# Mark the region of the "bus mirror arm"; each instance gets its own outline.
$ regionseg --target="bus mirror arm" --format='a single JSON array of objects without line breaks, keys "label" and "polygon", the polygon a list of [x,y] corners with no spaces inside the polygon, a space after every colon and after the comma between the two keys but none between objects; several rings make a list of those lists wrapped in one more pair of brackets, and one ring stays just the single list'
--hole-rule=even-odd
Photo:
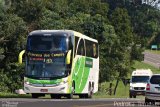
[{"label": "bus mirror arm", "polygon": [[70,58],[71,60],[71,50],[69,50],[66,57],[66,64],[70,64],[71,63]]},{"label": "bus mirror arm", "polygon": [[25,52],[25,50],[22,50],[19,54],[18,60],[19,64],[22,64],[22,59]]}]

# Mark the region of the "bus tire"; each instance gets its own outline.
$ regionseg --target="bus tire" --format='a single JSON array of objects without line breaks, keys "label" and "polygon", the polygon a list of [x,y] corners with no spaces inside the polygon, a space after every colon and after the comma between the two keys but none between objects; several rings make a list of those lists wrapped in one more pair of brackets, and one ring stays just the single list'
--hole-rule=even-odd
[{"label": "bus tire", "polygon": [[37,94],[32,94],[32,98],[38,98],[40,96]]},{"label": "bus tire", "polygon": [[86,98],[92,98],[93,92],[93,88],[90,82],[88,88],[88,93],[83,96]]},{"label": "bus tire", "polygon": [[93,93],[93,89],[91,88],[93,88],[90,84],[89,86],[88,93],[86,97],[87,98],[92,98]]},{"label": "bus tire", "polygon": [[86,96],[86,94],[79,94],[79,98],[85,98]]},{"label": "bus tire", "polygon": [[74,92],[75,94],[75,83],[73,81],[72,86],[72,88],[71,93],[67,95],[68,100],[69,99],[72,99],[73,97]]}]

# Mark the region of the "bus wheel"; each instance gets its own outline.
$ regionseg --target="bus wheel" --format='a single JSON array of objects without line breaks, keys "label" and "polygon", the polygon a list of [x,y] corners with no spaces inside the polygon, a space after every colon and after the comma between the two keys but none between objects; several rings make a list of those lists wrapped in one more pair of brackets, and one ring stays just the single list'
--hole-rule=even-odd
[{"label": "bus wheel", "polygon": [[74,81],[72,84],[71,93],[67,95],[68,100],[69,99],[72,99],[73,97],[74,92],[75,94],[75,88]]},{"label": "bus wheel", "polygon": [[89,83],[88,92],[88,93],[83,96],[86,98],[92,98],[93,92],[93,86],[92,88],[91,83]]},{"label": "bus wheel", "polygon": [[86,96],[86,94],[79,94],[79,98],[85,98]]},{"label": "bus wheel", "polygon": [[94,83],[91,87],[91,83],[89,83],[88,89],[88,93],[86,94],[79,94],[79,98],[92,98],[94,87]]},{"label": "bus wheel", "polygon": [[93,86],[89,85],[88,93],[86,97],[87,98],[92,98],[93,92],[92,87]]},{"label": "bus wheel", "polygon": [[38,98],[40,96],[37,94],[32,94],[32,98]]}]

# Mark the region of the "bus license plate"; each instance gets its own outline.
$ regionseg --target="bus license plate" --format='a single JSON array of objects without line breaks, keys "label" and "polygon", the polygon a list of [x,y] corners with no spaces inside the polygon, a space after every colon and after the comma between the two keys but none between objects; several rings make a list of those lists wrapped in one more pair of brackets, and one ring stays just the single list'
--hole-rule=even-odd
[{"label": "bus license plate", "polygon": [[48,89],[42,89],[39,91],[44,92],[48,92]]}]

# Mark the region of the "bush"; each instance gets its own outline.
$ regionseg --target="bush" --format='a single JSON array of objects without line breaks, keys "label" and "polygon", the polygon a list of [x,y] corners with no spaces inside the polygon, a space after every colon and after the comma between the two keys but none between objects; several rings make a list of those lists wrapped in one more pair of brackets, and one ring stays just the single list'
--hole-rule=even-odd
[{"label": "bush", "polygon": [[[110,84],[110,82],[103,82],[99,84],[99,93],[104,93],[109,94]],[[112,87],[111,88],[113,93],[114,84],[112,82]]]},{"label": "bush", "polygon": [[22,65],[20,66],[15,63],[10,63],[12,64],[8,64],[7,68],[6,66],[7,69],[3,70],[0,71],[0,80],[1,78],[0,83],[0,92],[11,92],[11,93],[15,92],[16,88],[17,89],[23,88],[23,81],[24,69],[24,65]]},{"label": "bush", "polygon": [[7,85],[8,78],[6,74],[5,74],[3,70],[0,70],[0,92],[8,92],[9,91],[9,87]]}]

